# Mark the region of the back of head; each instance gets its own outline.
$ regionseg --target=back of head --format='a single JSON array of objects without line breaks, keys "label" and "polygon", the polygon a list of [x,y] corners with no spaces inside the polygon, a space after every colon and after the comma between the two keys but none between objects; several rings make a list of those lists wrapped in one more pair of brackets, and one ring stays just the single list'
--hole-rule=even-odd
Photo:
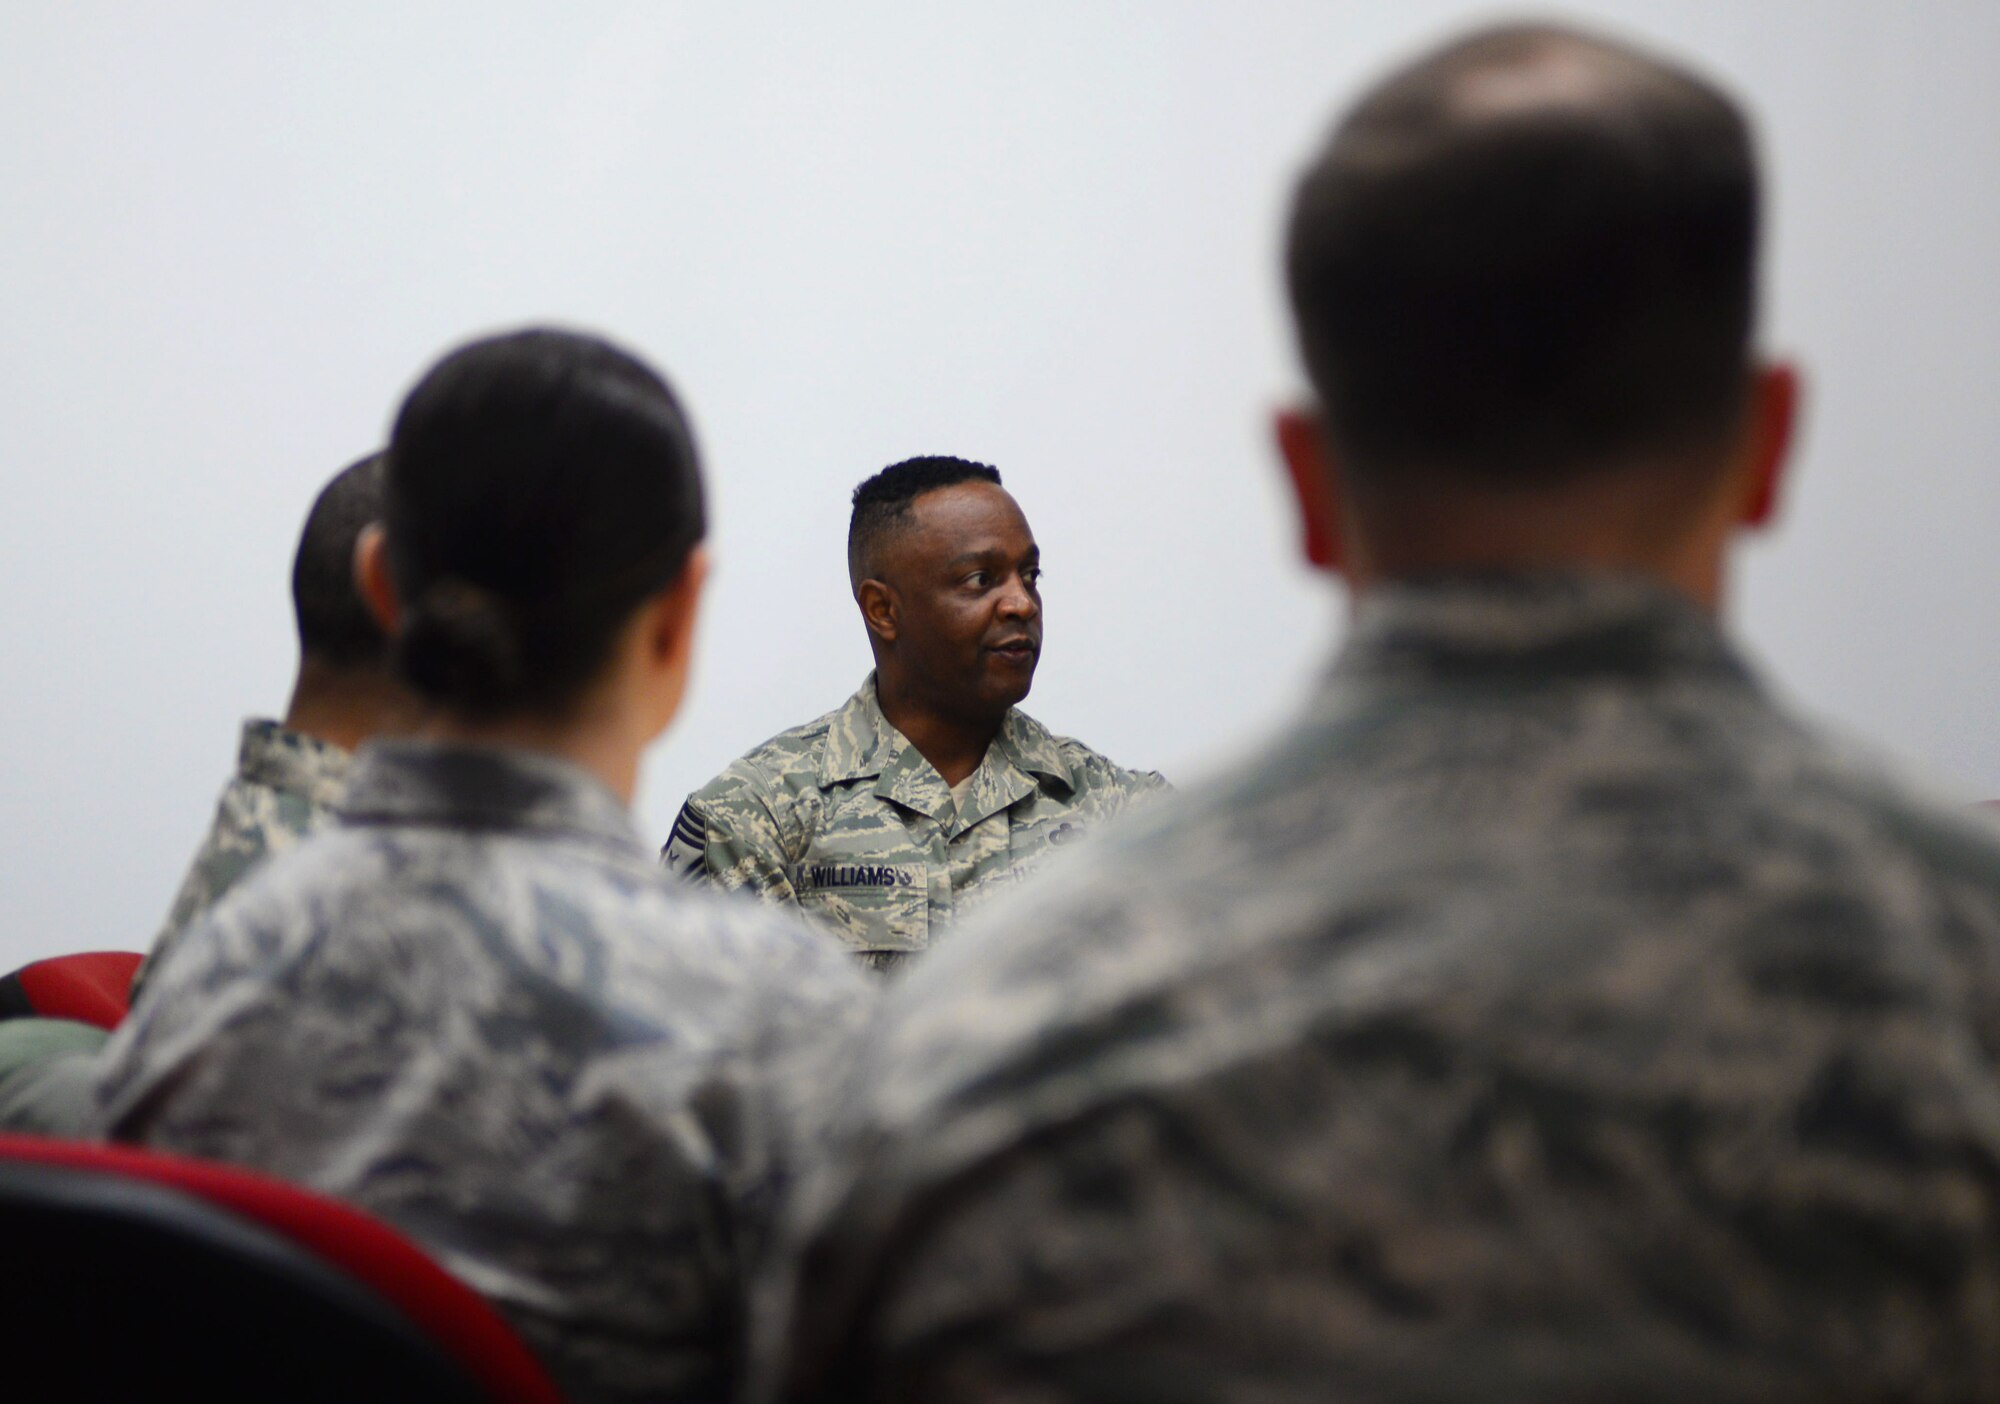
[{"label": "back of head", "polygon": [[923,494],[971,481],[1001,484],[1000,472],[990,465],[952,456],[930,455],[910,458],[888,466],[862,482],[853,492],[848,541],[848,557],[851,583],[857,585],[871,575],[875,547],[895,524],[907,518],[915,500]]},{"label": "back of head", "polygon": [[291,585],[295,619],[303,658],[334,671],[378,670],[386,664],[387,639],[356,588],[355,543],[365,528],[382,520],[384,508],[384,455],[377,453],[357,461],[341,471],[322,489],[309,511],[294,558]]},{"label": "back of head", "polygon": [[1743,407],[1754,300],[1757,188],[1748,125],[1729,99],[1700,78],[1629,48],[1558,28],[1515,27],[1486,31],[1437,51],[1383,81],[1346,117],[1300,183],[1288,231],[1288,282],[1304,358],[1325,410],[1327,432],[1357,486],[1393,487],[1398,473],[1422,471],[1498,486],[1548,486],[1590,468],[1697,450],[1725,438]]},{"label": "back of head", "polygon": [[390,574],[403,608],[394,648],[395,669],[418,695],[469,716],[561,712],[607,662],[616,633],[640,603],[676,579],[705,532],[704,503],[696,453],[685,415],[664,379],[634,356],[600,339],[570,332],[532,329],[473,342],[446,355],[411,391],[396,417],[388,453],[386,550]]}]

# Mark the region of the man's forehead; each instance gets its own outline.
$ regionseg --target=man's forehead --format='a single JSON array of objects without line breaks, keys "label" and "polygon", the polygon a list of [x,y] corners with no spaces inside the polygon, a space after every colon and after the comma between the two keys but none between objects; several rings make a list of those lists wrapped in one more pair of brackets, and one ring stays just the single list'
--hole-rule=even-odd
[{"label": "man's forehead", "polygon": [[949,556],[983,549],[1033,549],[1034,539],[1023,512],[1009,493],[995,483],[968,482],[937,489],[915,497],[905,520],[897,525],[898,544],[928,554],[937,553]]}]

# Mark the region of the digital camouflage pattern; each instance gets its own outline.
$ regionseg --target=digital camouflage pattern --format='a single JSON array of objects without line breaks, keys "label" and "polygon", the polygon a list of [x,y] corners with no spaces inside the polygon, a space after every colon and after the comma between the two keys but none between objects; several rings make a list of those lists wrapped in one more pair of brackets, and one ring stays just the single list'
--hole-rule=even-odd
[{"label": "digital camouflage pattern", "polygon": [[850,1071],[839,1165],[804,1193],[796,1272],[775,1287],[761,1399],[1060,1401],[1674,1401],[1995,1400],[2000,1389],[2000,838],[1984,818],[1925,803],[1775,709],[1702,612],[1637,580],[1496,578],[1397,587],[1366,597],[1344,654],[1296,728],[1224,781],[1112,834],[970,926],[889,993],[876,1038]]},{"label": "digital camouflage pattern", "polygon": [[497,1305],[575,1400],[723,1400],[737,1383],[742,1351],[742,1282],[787,1173],[811,1145],[808,1110],[788,1093],[803,1066],[839,1065],[831,1050],[866,1015],[872,984],[820,938],[771,912],[686,890],[663,875],[617,798],[580,769],[522,752],[378,742],[363,750],[338,825],[261,869],[188,931],[105,1051],[97,1129],[117,1139],[255,1168],[355,1204],[397,1227]]},{"label": "digital camouflage pattern", "polygon": [[177,943],[186,927],[264,858],[292,847],[300,838],[330,823],[345,787],[352,757],[344,748],[269,720],[253,719],[243,723],[236,773],[222,792],[214,820],[174,900],[165,924],[133,980],[135,996],[153,967]]},{"label": "digital camouflage pattern", "polygon": [[1159,773],[1128,770],[1012,708],[959,805],[939,773],[881,713],[873,673],[842,708],[763,743],[689,798],[662,858],[676,872],[802,909],[833,931],[868,964],[885,969],[930,946],[947,925],[1021,878],[1041,860],[1138,800],[1170,789]]}]

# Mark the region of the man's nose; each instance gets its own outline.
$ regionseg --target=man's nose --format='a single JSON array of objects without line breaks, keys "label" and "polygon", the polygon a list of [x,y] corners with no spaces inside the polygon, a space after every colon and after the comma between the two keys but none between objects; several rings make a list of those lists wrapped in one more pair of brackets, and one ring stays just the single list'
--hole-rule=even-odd
[{"label": "man's nose", "polygon": [[1000,609],[1003,614],[1009,617],[1028,619],[1035,617],[1039,612],[1039,605],[1033,594],[1017,576],[1002,594]]}]

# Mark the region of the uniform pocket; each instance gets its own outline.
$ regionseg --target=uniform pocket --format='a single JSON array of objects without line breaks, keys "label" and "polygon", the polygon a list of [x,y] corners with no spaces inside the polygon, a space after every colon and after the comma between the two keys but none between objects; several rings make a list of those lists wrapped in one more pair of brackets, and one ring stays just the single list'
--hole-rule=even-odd
[{"label": "uniform pocket", "polygon": [[800,865],[791,876],[803,909],[835,932],[855,951],[919,952],[928,946],[928,870],[914,865],[821,863]]}]

